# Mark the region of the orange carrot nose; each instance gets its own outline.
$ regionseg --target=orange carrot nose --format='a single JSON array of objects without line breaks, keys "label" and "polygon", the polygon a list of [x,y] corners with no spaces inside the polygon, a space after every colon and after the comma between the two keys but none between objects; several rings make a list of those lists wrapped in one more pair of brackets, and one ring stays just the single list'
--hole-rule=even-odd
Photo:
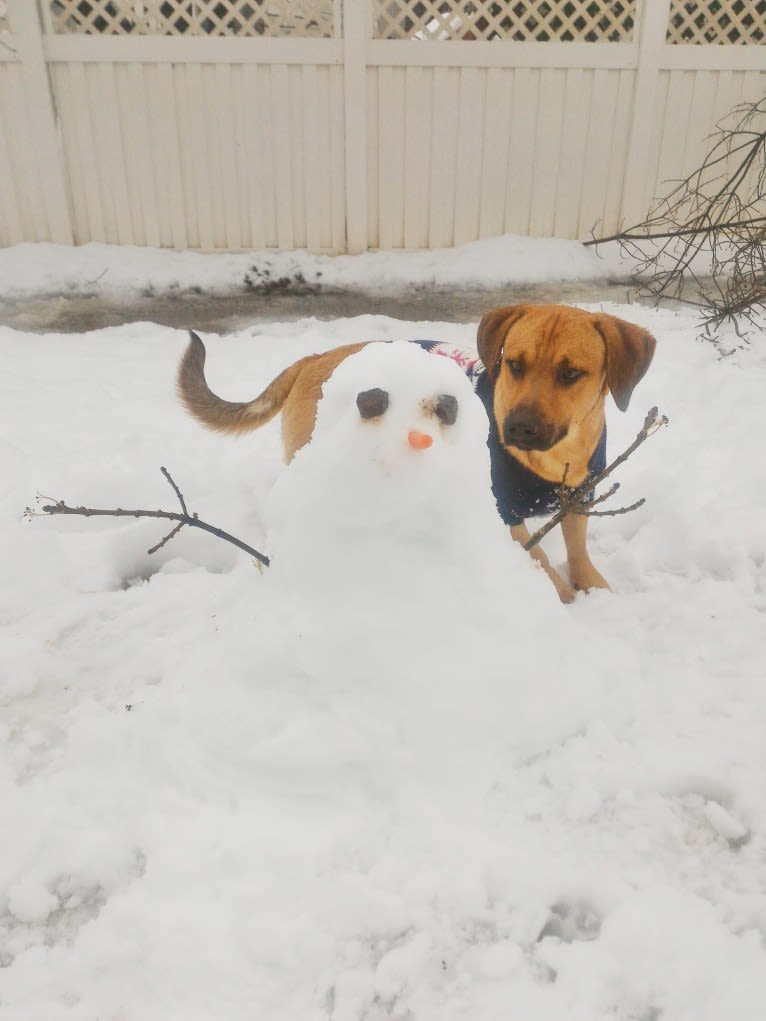
[{"label": "orange carrot nose", "polygon": [[428,434],[413,430],[408,433],[408,444],[414,449],[425,449],[431,446],[433,442],[433,438]]}]

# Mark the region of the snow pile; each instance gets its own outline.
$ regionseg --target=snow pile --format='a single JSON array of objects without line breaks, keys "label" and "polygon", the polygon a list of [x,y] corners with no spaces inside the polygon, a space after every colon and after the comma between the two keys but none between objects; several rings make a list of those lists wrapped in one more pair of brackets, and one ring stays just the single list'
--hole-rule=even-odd
[{"label": "snow pile", "polygon": [[[376,772],[390,772],[397,758],[404,756],[403,784],[415,761],[444,778],[449,770],[458,786],[471,782],[474,797],[491,784],[496,762],[515,753],[534,754],[572,726],[576,712],[583,725],[605,694],[612,671],[596,663],[579,688],[579,707],[565,698],[564,716],[554,702],[560,676],[540,670],[541,651],[552,629],[575,642],[577,628],[552,596],[549,582],[519,547],[509,542],[490,495],[485,411],[459,367],[449,359],[428,354],[413,344],[373,344],[342,364],[326,386],[314,438],[296,457],[274,488],[267,517],[274,522],[268,542],[273,564],[267,581],[272,603],[289,605],[295,619],[280,626],[278,659],[284,650],[286,626],[301,666],[325,690],[332,690],[342,677],[346,745],[357,765],[361,755]],[[390,395],[389,407],[379,419],[363,421],[356,407],[356,396],[377,386]],[[441,393],[458,397],[458,417],[454,425],[440,425],[428,408]],[[411,449],[407,441],[410,430],[423,430],[435,440],[426,450]],[[486,636],[501,636],[513,649],[512,664]],[[536,677],[534,694],[527,698],[530,677]],[[489,773],[476,780],[489,759]],[[332,734],[336,754],[341,736]]]},{"label": "snow pile", "polygon": [[628,276],[632,268],[611,245],[599,252],[576,241],[540,239],[507,235],[450,249],[413,252],[378,252],[355,256],[314,255],[306,252],[268,252],[207,255],[187,251],[177,252],[91,243],[74,248],[49,244],[23,244],[0,249],[0,276],[3,300],[61,293],[148,295],[193,290],[216,293],[279,285],[379,290],[421,287],[476,286],[485,288],[559,280],[591,280]]},{"label": "snow pile", "polygon": [[[147,1021],[269,1018],[275,1021],[457,1021],[461,1019],[760,1021],[766,996],[766,831],[765,468],[760,457],[766,360],[755,347],[722,361],[686,315],[611,306],[658,335],[658,356],[624,416],[608,405],[611,454],[628,446],[652,403],[672,420],[620,470],[621,502],[648,497],[641,511],[592,523],[592,557],[614,588],[560,605],[549,582],[510,540],[492,512],[481,407],[455,365],[407,345],[376,344],[343,364],[327,386],[313,441],[284,469],[277,423],[237,440],[205,432],[182,411],[172,390],[184,334],[142,323],[80,336],[34,336],[0,328],[2,436],[0,623],[0,1020],[5,1021]],[[431,337],[470,347],[476,327],[364,319],[258,327],[207,345],[212,388],[233,400],[252,398],[280,369],[305,353],[352,341]],[[169,467],[193,510],[273,555],[273,567],[262,573],[233,548],[189,530],[148,558],[163,526],[139,521],[21,518],[36,489],[78,504],[172,507],[159,464]],[[362,421],[355,396],[376,386],[390,393],[389,408],[379,421]],[[444,392],[459,402],[455,425],[435,428],[426,406]],[[433,433],[433,445],[414,451],[405,439],[411,429]],[[555,563],[563,557],[559,538],[546,543]]]}]

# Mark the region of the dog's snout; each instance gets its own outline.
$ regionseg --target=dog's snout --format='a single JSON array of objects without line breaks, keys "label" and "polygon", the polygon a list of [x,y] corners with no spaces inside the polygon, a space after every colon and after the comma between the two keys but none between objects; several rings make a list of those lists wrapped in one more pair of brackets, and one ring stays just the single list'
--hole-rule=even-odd
[{"label": "dog's snout", "polygon": [[503,440],[506,446],[513,446],[523,450],[546,450],[560,437],[556,436],[554,427],[550,424],[543,421],[531,411],[518,409],[506,417],[503,426]]},{"label": "dog's snout", "polygon": [[504,439],[506,444],[527,448],[534,445],[540,435],[540,424],[538,420],[528,413],[515,412],[507,416],[504,423]]}]

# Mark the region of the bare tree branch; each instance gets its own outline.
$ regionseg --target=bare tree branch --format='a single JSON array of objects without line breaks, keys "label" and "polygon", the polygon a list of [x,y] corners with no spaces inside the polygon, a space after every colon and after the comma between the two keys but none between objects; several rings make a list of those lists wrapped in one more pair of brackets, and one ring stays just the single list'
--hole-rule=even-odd
[{"label": "bare tree branch", "polygon": [[617,242],[625,255],[635,260],[642,290],[657,300],[670,298],[698,305],[702,308],[706,339],[715,340],[715,328],[728,319],[743,339],[742,324],[759,325],[766,317],[766,115],[766,95],[760,100],[738,106],[720,123],[710,137],[711,146],[700,165],[685,178],[677,182],[664,198],[656,200],[643,221],[608,237],[591,237],[586,246]]},{"label": "bare tree branch", "polygon": [[161,467],[161,471],[173,489],[182,508],[181,513],[161,510],[154,511],[139,509],[106,509],[83,507],[71,507],[62,500],[42,496],[38,499],[52,501],[41,505],[39,511],[35,511],[28,507],[25,511],[27,518],[43,515],[71,515],[87,517],[102,516],[164,519],[177,522],[174,528],[158,543],[147,551],[150,555],[158,550],[179,533],[184,526],[199,528],[219,538],[232,544],[252,556],[262,564],[268,566],[270,562],[268,557],[236,537],[188,512],[183,495],[165,467]]},{"label": "bare tree branch", "polygon": [[[650,233],[641,230],[639,225],[606,237],[594,237],[583,242],[584,247],[618,241],[655,241],[710,233],[711,227],[707,224],[698,224],[693,226],[660,232]],[[724,224],[717,224],[717,230],[733,230],[750,227],[761,222],[766,228],[766,215],[744,220],[737,220]]]},{"label": "bare tree branch", "polygon": [[593,511],[593,507],[603,502],[619,490],[619,483],[613,483],[609,490],[599,497],[592,497],[593,490],[632,455],[636,449],[660,428],[668,423],[667,416],[658,416],[658,409],[654,406],[646,415],[644,424],[631,445],[595,476],[589,477],[578,487],[570,488],[565,485],[569,467],[567,464],[559,489],[559,511],[529,538],[524,546],[525,550],[530,550],[536,545],[569,514],[578,514],[588,516],[614,516],[631,512],[644,504],[646,499],[642,498],[629,506],[607,511]]}]

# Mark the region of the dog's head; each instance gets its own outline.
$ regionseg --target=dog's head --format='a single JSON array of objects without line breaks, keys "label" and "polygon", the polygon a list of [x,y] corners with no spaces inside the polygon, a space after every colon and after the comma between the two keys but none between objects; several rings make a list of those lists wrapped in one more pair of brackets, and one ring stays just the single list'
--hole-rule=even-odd
[{"label": "dog's head", "polygon": [[634,388],[649,367],[655,348],[655,339],[646,330],[605,313],[590,313],[570,306],[521,304],[493,309],[483,316],[478,329],[478,350],[493,386],[495,415],[502,442],[522,450],[548,450],[565,437],[570,429],[601,410],[606,393],[610,391],[619,409],[626,411]]}]

